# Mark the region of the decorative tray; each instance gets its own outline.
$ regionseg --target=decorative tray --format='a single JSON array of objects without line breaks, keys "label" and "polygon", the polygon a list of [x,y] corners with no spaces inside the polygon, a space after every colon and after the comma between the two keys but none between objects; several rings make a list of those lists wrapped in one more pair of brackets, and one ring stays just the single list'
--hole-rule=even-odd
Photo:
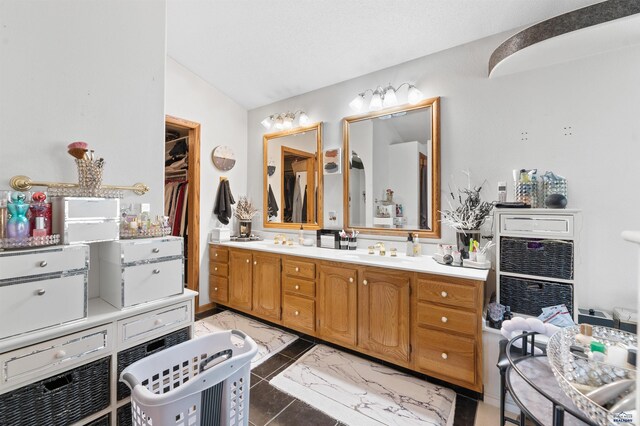
[{"label": "decorative tray", "polygon": [[171,227],[163,227],[161,228],[156,228],[148,230],[139,230],[133,231],[129,229],[120,229],[120,239],[150,238],[153,237],[162,237],[166,236],[171,235]]},{"label": "decorative tray", "polygon": [[231,236],[230,239],[231,241],[240,242],[260,241],[263,239],[257,236],[245,237]]},{"label": "decorative tray", "polygon": [[60,243],[60,234],[54,234],[48,236],[30,237],[26,239],[18,239],[8,238],[0,239],[0,249],[21,249],[34,248],[48,246],[52,245],[56,245]]},{"label": "decorative tray", "polygon": [[[613,413],[589,398],[585,394],[604,385],[621,380],[636,378],[636,370],[631,368],[624,368],[603,362],[596,361],[585,358],[584,354],[578,355],[571,350],[577,347],[576,336],[579,332],[579,325],[561,329],[550,338],[547,347],[547,354],[550,366],[560,387],[586,416],[600,426],[607,426],[621,423],[622,418],[629,419],[631,415],[627,412]],[[618,343],[631,347],[637,347],[637,338],[635,334],[600,326],[593,326],[593,338],[609,347]],[[627,394],[619,396],[617,400],[624,398]],[[624,424],[631,424],[630,420],[625,420]],[[610,402],[607,407],[611,406]]]}]

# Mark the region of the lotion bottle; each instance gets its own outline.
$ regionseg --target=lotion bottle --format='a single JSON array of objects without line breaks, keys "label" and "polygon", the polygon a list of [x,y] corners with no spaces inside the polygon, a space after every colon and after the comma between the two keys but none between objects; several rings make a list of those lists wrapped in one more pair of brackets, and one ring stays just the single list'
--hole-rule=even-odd
[{"label": "lotion bottle", "polygon": [[418,233],[414,233],[413,236],[413,256],[421,256],[421,246],[419,240],[419,235]]},{"label": "lotion bottle", "polygon": [[298,241],[300,245],[303,245],[304,241],[304,236],[303,227],[301,224],[300,227],[298,235]]},{"label": "lotion bottle", "polygon": [[412,257],[414,256],[413,239],[413,237],[411,233],[409,233],[408,236],[406,250],[406,255]]}]

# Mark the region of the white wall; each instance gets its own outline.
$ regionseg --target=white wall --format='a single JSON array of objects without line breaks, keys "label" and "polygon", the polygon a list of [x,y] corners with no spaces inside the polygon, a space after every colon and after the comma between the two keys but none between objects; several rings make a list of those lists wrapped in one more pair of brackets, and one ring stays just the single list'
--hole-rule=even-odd
[{"label": "white wall", "polygon": [[[201,133],[200,224],[200,257],[199,261],[200,297],[199,301],[201,305],[209,303],[208,286],[209,280],[208,235],[212,228],[220,225],[213,211],[220,176],[228,177],[232,193],[237,202],[239,196],[246,195],[247,169],[247,158],[259,155],[262,159],[261,149],[253,150],[250,156],[247,150],[247,111],[225,95],[171,58],[166,57],[166,114],[201,123]],[[236,164],[232,170],[223,173],[215,167],[211,159],[212,150],[219,145],[226,145],[231,147],[236,157]],[[261,190],[260,195],[252,199],[257,205],[262,206]],[[231,221],[232,231],[238,228],[233,220]],[[163,139],[160,137],[158,144],[162,146]]]},{"label": "white wall", "polygon": [[[442,199],[446,198],[448,182],[465,183],[461,170],[469,168],[477,184],[488,181],[484,195],[490,201],[496,198],[497,181],[511,181],[511,169],[536,167],[542,171],[551,170],[569,179],[569,207],[583,209],[585,228],[581,231],[583,278],[579,285],[583,287],[587,304],[593,307],[610,308],[616,305],[636,307],[636,271],[633,254],[619,236],[622,229],[636,229],[640,204],[634,174],[640,154],[639,85],[636,78],[640,73],[640,47],[633,47],[546,68],[494,79],[487,79],[487,65],[490,54],[508,35],[503,34],[484,39],[351,80],[249,111],[248,150],[260,150],[263,131],[259,121],[271,113],[303,108],[313,120],[324,120],[324,149],[342,146],[342,117],[354,114],[347,105],[357,93],[384,83],[411,81],[428,97],[441,96],[441,157]],[[325,176],[324,212],[338,211],[337,228],[342,227],[342,176]],[[256,200],[262,197],[262,155],[249,157],[248,191]],[[453,230],[443,227],[443,241],[455,241]],[[565,136],[565,127],[571,127],[572,136]],[[528,141],[520,140],[525,131]]]}]

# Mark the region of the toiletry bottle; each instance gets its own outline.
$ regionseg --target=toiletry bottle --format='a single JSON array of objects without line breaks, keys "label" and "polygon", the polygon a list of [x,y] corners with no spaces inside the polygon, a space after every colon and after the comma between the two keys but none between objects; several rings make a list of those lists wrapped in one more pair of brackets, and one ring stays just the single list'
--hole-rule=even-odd
[{"label": "toiletry bottle", "polygon": [[35,192],[32,196],[32,202],[29,208],[31,217],[30,220],[30,228],[31,236],[38,237],[42,237],[51,234],[47,233],[47,229],[50,229],[50,216],[47,218],[47,207],[51,205],[45,204],[46,196],[43,192]]},{"label": "toiletry bottle", "polygon": [[301,224],[300,227],[298,235],[298,243],[301,245],[303,245],[304,241],[304,236],[303,227]]},{"label": "toiletry bottle", "polygon": [[27,219],[26,214],[29,208],[29,204],[25,203],[26,195],[21,192],[14,192],[11,196],[11,201],[7,206],[10,217],[7,222],[7,237],[19,240],[23,240],[29,238],[30,234],[29,220]]},{"label": "toiletry bottle", "polygon": [[414,233],[413,236],[413,255],[416,256],[421,256],[421,246],[419,240],[419,235],[418,233]]},{"label": "toiletry bottle", "polygon": [[414,256],[413,250],[413,236],[410,232],[408,235],[406,251],[406,255],[412,257]]},{"label": "toiletry bottle", "polygon": [[7,206],[7,202],[8,192],[0,191],[0,239],[6,238],[7,227],[8,215]]},{"label": "toiletry bottle", "polygon": [[584,323],[585,324],[580,324],[579,328],[580,332],[576,335],[575,339],[577,343],[578,343],[584,347],[589,347],[593,339],[592,335],[593,333],[593,329],[592,325]]}]

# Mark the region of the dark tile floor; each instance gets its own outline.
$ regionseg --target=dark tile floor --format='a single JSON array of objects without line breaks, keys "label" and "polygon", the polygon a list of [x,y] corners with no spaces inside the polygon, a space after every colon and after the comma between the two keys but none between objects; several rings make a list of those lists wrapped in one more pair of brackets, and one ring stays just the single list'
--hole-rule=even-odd
[{"label": "dark tile floor", "polygon": [[[268,381],[292,364],[301,356],[315,345],[314,341],[308,340],[308,336],[302,336],[286,348],[270,358],[262,364],[252,370],[251,381],[249,423],[253,426],[301,426],[342,426],[343,424],[320,411],[270,385]],[[456,403],[454,426],[474,426],[477,400],[458,393]],[[196,320],[204,318],[218,312],[210,311],[196,315]]]}]

